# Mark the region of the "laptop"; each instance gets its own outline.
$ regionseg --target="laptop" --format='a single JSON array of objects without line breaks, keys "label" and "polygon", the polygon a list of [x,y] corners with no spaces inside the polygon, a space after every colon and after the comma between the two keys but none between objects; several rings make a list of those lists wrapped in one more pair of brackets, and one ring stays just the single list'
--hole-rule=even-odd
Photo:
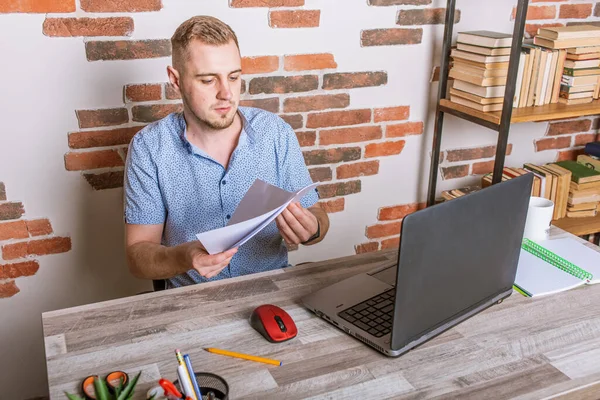
[{"label": "laptop", "polygon": [[394,262],[379,266],[371,272],[358,274],[302,298],[302,303],[317,315],[349,334],[388,356],[399,356],[511,295],[516,273],[534,175],[530,173],[519,177],[487,187],[476,192],[420,210],[405,217],[402,223],[398,260]]}]

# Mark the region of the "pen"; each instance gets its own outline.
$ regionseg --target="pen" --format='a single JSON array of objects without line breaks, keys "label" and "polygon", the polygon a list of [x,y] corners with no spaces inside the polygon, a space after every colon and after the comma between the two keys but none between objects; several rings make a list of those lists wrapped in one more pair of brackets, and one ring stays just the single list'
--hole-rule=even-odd
[{"label": "pen", "polygon": [[192,382],[193,389],[195,394],[198,399],[202,399],[202,394],[199,387],[191,362],[190,358],[188,354],[185,354],[183,357]]},{"label": "pen", "polygon": [[265,363],[268,364],[280,366],[282,363],[281,361],[260,357],[239,353],[220,349],[214,348],[204,348],[205,351],[216,354],[238,358],[244,359],[252,361]]},{"label": "pen", "polygon": [[187,369],[183,358],[181,354],[180,350],[176,349],[176,356],[179,364],[177,370],[178,377],[184,392],[186,396],[191,398],[194,400],[198,400],[195,395],[192,383],[191,378]]}]

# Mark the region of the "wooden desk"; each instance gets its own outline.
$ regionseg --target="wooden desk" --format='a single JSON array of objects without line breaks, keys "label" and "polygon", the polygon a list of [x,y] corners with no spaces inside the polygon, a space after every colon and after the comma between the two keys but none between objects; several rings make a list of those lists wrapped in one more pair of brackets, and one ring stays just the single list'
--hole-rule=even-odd
[{"label": "wooden desk", "polygon": [[[174,349],[179,348],[189,353],[197,371],[209,371],[223,376],[230,384],[231,398],[298,399],[313,396],[324,398],[380,399],[385,398],[405,399],[442,398],[477,399],[539,399],[560,394],[557,398],[598,399],[600,395],[600,285],[584,287],[540,299],[525,298],[516,292],[500,305],[494,306],[414,350],[398,358],[388,358],[342,332],[303,309],[298,301],[301,296],[356,273],[368,270],[396,256],[394,252],[380,252],[294,267],[284,270],[126,298],[46,313],[42,315],[51,399],[64,399],[63,390],[76,391],[81,379],[89,374],[102,374],[118,369],[133,373],[144,370],[134,399],[143,399],[148,388],[162,376],[174,381],[176,364]],[[299,337],[281,344],[270,344],[249,326],[247,319],[253,308],[264,303],[276,304],[289,311],[299,327]],[[277,367],[202,352],[202,347],[218,347],[283,360],[283,366]],[[557,228],[553,228],[553,235],[566,235]]]}]

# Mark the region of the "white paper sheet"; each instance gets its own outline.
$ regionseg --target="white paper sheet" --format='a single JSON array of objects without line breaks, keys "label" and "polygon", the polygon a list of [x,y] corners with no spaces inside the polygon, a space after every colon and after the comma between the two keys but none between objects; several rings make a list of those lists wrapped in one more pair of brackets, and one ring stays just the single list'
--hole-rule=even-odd
[{"label": "white paper sheet", "polygon": [[515,283],[516,285],[527,292],[533,297],[555,293],[570,289],[585,284],[584,280],[575,277],[557,268],[543,260],[522,249],[521,248]]},{"label": "white paper sheet", "polygon": [[216,254],[242,245],[263,229],[277,217],[290,203],[298,201],[309,191],[317,187],[319,183],[314,183],[294,193],[286,191],[257,179],[242,199],[230,221],[225,227],[197,234],[196,236],[203,245],[209,254]]},{"label": "white paper sheet", "polygon": [[546,240],[539,243],[539,244],[547,249],[579,267],[589,272],[594,276],[590,283],[600,283],[600,254],[592,249],[588,248],[585,244],[579,242],[571,238],[560,238],[562,239]]}]

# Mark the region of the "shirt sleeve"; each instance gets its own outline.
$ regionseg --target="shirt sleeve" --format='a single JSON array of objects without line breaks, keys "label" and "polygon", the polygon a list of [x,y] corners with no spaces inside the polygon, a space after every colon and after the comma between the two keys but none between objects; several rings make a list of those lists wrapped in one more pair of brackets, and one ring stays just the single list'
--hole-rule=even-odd
[{"label": "shirt sleeve", "polygon": [[125,211],[124,209],[125,222],[129,224],[164,224],[166,213],[158,181],[156,166],[151,157],[150,152],[140,136],[135,136],[130,144],[126,161],[124,181],[124,195]]},{"label": "shirt sleeve", "polygon": [[[290,192],[295,192],[313,183],[307,167],[295,133],[291,127],[282,120],[278,153],[278,164],[280,180],[282,184],[282,188]],[[318,190],[314,189],[305,194],[300,203],[305,208],[313,206],[319,199]]]}]

